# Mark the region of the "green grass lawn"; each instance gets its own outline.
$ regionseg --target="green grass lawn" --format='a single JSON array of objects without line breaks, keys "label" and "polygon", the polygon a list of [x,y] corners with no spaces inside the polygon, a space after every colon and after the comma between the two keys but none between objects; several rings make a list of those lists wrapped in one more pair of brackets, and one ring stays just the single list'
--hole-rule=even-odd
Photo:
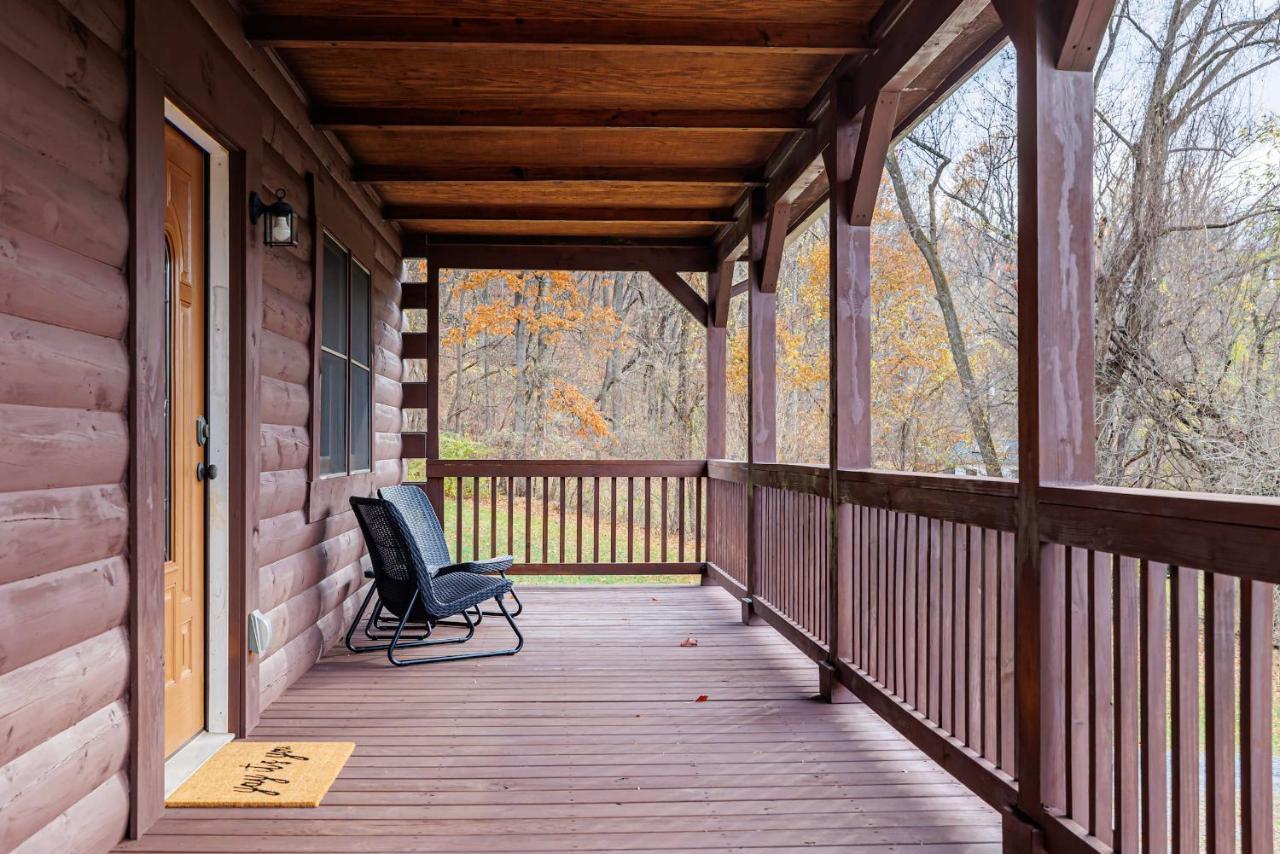
[{"label": "green grass lawn", "polygon": [[[483,492],[480,498],[478,529],[475,525],[473,498],[468,490],[462,501],[462,541],[460,551],[457,540],[458,511],[456,492],[445,496],[444,530],[457,560],[468,560],[512,553],[518,563],[634,563],[636,572],[643,572],[644,554],[643,506],[637,502],[631,545],[633,560],[628,562],[625,505],[618,511],[616,560],[611,560],[612,537],[609,517],[600,519],[598,553],[592,517],[586,507],[582,518],[581,551],[579,555],[576,505],[565,508],[562,551],[562,531],[559,506],[554,500],[549,504],[545,529],[543,524],[541,495],[535,495],[529,518],[529,549],[525,550],[526,518],[526,498],[514,496],[509,514],[506,494],[498,494],[496,508],[491,508],[489,493]],[[698,576],[666,574],[640,575],[584,574],[520,576],[521,584],[627,584],[698,583]],[[649,562],[679,562],[679,537],[669,524],[664,558],[661,534],[661,523],[655,506],[651,511]],[[684,562],[695,561],[690,516],[685,541]],[[508,521],[511,525],[511,537],[508,541]],[[542,556],[545,543],[546,559]]]}]

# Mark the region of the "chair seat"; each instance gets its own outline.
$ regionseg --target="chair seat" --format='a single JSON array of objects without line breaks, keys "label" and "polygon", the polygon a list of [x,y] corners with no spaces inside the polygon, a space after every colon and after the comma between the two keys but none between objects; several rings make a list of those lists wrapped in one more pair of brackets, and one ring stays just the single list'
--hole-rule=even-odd
[{"label": "chair seat", "polygon": [[448,613],[439,616],[451,616],[464,610],[512,590],[512,583],[508,580],[470,572],[452,572],[436,576],[432,582],[434,595]]}]

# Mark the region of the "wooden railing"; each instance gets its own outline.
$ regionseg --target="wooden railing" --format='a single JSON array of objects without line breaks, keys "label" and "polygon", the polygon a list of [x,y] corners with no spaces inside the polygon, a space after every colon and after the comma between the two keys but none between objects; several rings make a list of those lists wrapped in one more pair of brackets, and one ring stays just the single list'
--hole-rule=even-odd
[{"label": "wooden railing", "polygon": [[[1018,798],[1018,692],[1037,693],[1044,829],[1053,850],[1190,851],[1273,851],[1277,832],[1274,819],[1273,584],[1280,579],[1280,501],[1089,487],[1042,487],[1037,508],[1041,547],[1040,599],[1019,601],[1016,553],[1018,484],[1009,481],[858,470],[838,472],[838,501],[853,518],[846,549],[848,625],[836,627],[844,651],[835,663],[840,681],[973,790],[997,807],[1011,808]],[[827,513],[830,491],[826,468],[710,461],[707,510],[716,527],[755,519],[751,533],[740,538],[711,529],[708,554],[710,577],[753,602],[752,609],[816,660],[823,660],[830,635]],[[1039,679],[1015,685],[1017,608],[1034,608],[1042,639]]]},{"label": "wooden railing", "polygon": [[426,462],[426,480],[419,485],[443,505],[444,532],[459,560],[509,554],[516,556],[516,574],[699,574],[703,571],[705,462],[701,461],[544,461],[462,460]]}]

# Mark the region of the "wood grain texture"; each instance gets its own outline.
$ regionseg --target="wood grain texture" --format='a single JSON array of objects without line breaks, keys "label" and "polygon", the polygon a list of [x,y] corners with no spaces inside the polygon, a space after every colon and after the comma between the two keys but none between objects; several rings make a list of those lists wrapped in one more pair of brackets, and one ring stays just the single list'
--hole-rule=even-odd
[{"label": "wood grain texture", "polygon": [[[720,589],[689,587],[527,589],[521,625],[529,640],[521,655],[438,669],[430,680],[402,679],[381,656],[330,652],[267,709],[255,738],[355,739],[357,750],[319,809],[304,811],[173,810],[151,835],[120,850],[236,850],[285,846],[305,850],[421,851],[631,849],[642,851],[740,847],[831,847],[860,852],[884,844],[951,844],[975,852],[996,851],[1000,840],[999,818],[861,704],[834,707],[812,702],[818,684],[811,662],[771,628],[736,625],[737,603]],[[502,632],[486,622],[474,644],[502,644]],[[421,822],[423,798],[430,800],[432,821]],[[679,645],[690,633],[700,639],[694,649]]]}]

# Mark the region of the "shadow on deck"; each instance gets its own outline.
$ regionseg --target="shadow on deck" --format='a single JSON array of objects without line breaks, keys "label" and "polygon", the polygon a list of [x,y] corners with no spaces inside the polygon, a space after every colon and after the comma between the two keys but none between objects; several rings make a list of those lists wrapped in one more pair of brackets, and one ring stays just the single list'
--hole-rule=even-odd
[{"label": "shadow on deck", "polygon": [[[998,851],[999,816],[860,703],[832,706],[817,700],[817,668],[769,627],[742,627],[738,602],[720,588],[619,586],[569,589],[524,587],[526,648],[519,656],[400,670],[380,655],[333,651],[266,711],[255,738],[357,741],[356,752],[319,808],[284,810],[170,810],[145,838],[120,850],[204,852],[261,851],[336,852],[496,851],[861,850]],[[510,635],[495,621],[480,628],[485,643],[506,644]],[[698,639],[696,648],[679,646],[688,635]]]}]

